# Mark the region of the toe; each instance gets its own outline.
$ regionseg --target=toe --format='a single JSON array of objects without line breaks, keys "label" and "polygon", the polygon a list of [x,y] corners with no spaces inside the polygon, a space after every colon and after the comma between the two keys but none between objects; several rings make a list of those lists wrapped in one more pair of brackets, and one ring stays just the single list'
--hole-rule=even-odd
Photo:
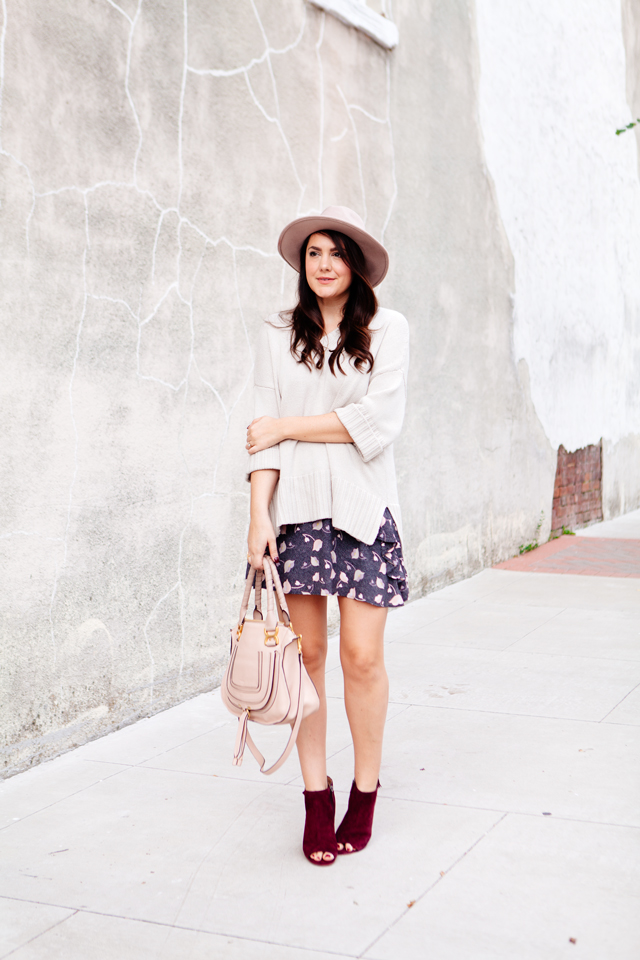
[{"label": "toe", "polygon": [[338,851],[342,851],[344,847],[344,845],[338,841],[337,846]]},{"label": "toe", "polygon": [[345,850],[350,853],[355,851],[353,847],[350,843],[346,843],[345,846]]},{"label": "toe", "polygon": [[327,862],[331,862],[334,858],[333,854],[329,852],[325,852],[323,855],[323,860]]},{"label": "toe", "polygon": [[323,859],[323,854],[320,850],[316,852],[310,854],[310,858],[315,861],[318,862]]}]

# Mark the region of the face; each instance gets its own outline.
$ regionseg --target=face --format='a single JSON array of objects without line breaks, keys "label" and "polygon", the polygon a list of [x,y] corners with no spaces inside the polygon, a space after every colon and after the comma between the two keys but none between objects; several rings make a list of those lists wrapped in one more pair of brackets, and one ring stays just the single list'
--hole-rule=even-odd
[{"label": "face", "polygon": [[317,232],[310,237],[307,247],[305,259],[306,280],[317,297],[325,299],[337,299],[346,296],[351,284],[352,272],[342,258],[340,252],[329,236]]}]

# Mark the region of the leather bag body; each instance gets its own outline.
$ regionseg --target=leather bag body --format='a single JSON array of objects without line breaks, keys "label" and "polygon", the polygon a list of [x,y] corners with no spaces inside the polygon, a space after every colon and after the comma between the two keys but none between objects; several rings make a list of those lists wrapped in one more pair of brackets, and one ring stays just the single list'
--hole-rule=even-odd
[{"label": "leather bag body", "polygon": [[[246,743],[260,765],[260,771],[268,775],[279,769],[289,756],[296,741],[301,722],[307,716],[319,709],[319,696],[303,662],[301,640],[292,629],[287,605],[275,564],[265,555],[264,564],[267,598],[266,617],[262,613],[262,571],[251,569],[247,577],[238,625],[232,633],[230,659],[222,681],[221,693],[224,704],[239,720],[233,763],[241,765]],[[278,760],[267,769],[265,759],[254,743],[248,729],[248,720],[267,725],[288,723],[293,727],[286,748]],[[255,607],[252,618],[247,618],[250,595],[255,585]]]}]

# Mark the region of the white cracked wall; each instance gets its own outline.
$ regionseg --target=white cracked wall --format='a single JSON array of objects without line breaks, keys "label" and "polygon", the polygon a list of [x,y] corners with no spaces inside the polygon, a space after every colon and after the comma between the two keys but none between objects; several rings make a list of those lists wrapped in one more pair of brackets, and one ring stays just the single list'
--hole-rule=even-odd
[{"label": "white cracked wall", "polygon": [[[529,133],[518,127],[519,147],[491,139],[505,100],[501,69],[486,63],[530,14],[523,0],[503,10],[467,0],[371,4],[397,21],[401,42],[393,53],[301,0],[63,0],[3,1],[0,46],[0,290],[2,313],[0,574],[3,584],[0,667],[0,722],[4,768],[9,773],[214,685],[221,674],[243,574],[248,505],[242,437],[249,418],[252,348],[263,316],[291,302],[294,276],[276,254],[277,235],[287,220],[337,202],[354,207],[390,249],[392,266],[379,298],[410,318],[413,352],[407,426],[396,450],[413,596],[513,553],[534,531],[542,508],[550,510],[557,438],[544,387],[551,383],[563,408],[568,396],[591,402],[588,369],[615,368],[622,385],[603,413],[602,429],[615,447],[611,420],[621,402],[627,430],[634,430],[636,379],[625,359],[638,340],[630,216],[616,195],[616,256],[627,305],[613,313],[620,362],[591,303],[608,301],[613,267],[583,290],[571,280],[589,324],[565,324],[566,355],[584,357],[572,379],[556,378],[524,347],[536,310],[554,336],[549,294],[530,290],[549,225],[549,208],[529,205],[511,165],[530,152]],[[633,144],[616,137],[606,151],[579,146],[578,170],[600,187],[608,170],[624,197],[633,196]],[[597,274],[598,218],[586,221],[582,239],[572,207],[566,212],[547,262],[585,249]],[[605,17],[617,59],[595,112],[602,126],[607,99],[623,108],[621,27]],[[629,498],[637,445],[623,438],[625,464],[611,456],[611,476]],[[530,172],[555,192],[563,164],[535,154]],[[529,122],[544,129],[554,91],[547,85]],[[595,13],[576,36],[592,45],[601,24]],[[563,27],[556,14],[548,13],[547,33]],[[608,225],[605,265],[615,256]]]},{"label": "white cracked wall", "polygon": [[[528,363],[534,407],[554,448],[562,443],[569,451],[605,440],[605,473],[616,446],[631,441],[636,448],[640,441],[640,192],[636,138],[631,134],[616,136],[614,131],[636,116],[627,97],[625,49],[621,6],[618,0],[595,0],[579,8],[569,0],[545,4],[500,0],[476,0],[480,63],[479,112],[487,166],[495,186],[500,214],[515,261],[514,346],[516,359]],[[636,455],[635,499],[640,498],[640,458]]]},{"label": "white cracked wall", "polygon": [[212,685],[220,676],[243,568],[248,488],[242,479],[244,426],[250,417],[252,347],[261,318],[291,299],[291,276],[274,245],[282,225],[300,213],[338,202],[353,205],[382,238],[395,197],[393,144],[388,115],[389,61],[376,45],[299,1],[276,5],[263,0],[237,2],[110,0],[25,5],[5,0],[0,44],[3,339],[2,427],[4,436],[2,549],[5,584],[2,701],[6,761],[11,769]]}]

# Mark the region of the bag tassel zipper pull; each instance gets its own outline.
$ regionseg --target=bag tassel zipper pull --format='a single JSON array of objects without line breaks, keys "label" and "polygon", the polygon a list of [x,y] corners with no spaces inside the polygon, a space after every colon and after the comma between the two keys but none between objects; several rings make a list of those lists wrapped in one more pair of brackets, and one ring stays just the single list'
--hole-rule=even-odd
[{"label": "bag tassel zipper pull", "polygon": [[248,729],[249,709],[246,709],[238,719],[238,729],[234,752],[233,765],[240,766],[242,764]]}]

